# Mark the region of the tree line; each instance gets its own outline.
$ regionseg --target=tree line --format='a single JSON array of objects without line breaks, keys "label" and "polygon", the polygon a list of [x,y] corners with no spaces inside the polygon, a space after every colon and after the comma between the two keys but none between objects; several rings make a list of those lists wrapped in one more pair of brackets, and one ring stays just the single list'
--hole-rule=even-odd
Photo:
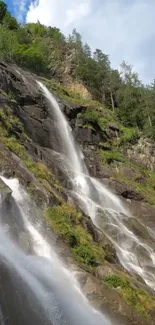
[{"label": "tree line", "polygon": [[9,13],[6,3],[0,0],[0,59],[11,62],[15,62],[21,66],[29,69],[34,72],[54,77],[61,83],[65,75],[69,74],[72,79],[78,81],[82,82],[92,95],[93,99],[97,100],[115,113],[123,124],[128,127],[136,127],[145,134],[150,137],[155,138],[155,79],[151,85],[144,85],[140,80],[138,75],[131,66],[124,62],[121,65],[120,70],[112,69],[108,55],[97,49],[92,53],[90,46],[82,41],[81,35],[74,29],[71,35],[65,37],[58,28],[49,26],[49,27],[42,25],[39,21],[35,23],[21,24]]}]

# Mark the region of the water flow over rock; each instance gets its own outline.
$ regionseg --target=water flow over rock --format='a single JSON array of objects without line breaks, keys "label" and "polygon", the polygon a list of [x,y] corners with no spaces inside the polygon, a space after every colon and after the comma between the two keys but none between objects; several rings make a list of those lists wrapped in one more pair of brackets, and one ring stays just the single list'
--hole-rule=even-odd
[{"label": "water flow over rock", "polygon": [[119,199],[106,188],[102,183],[95,179],[90,177],[84,162],[82,153],[74,140],[71,129],[55,98],[42,83],[38,82],[38,83],[47,99],[50,106],[50,112],[57,126],[57,135],[61,144],[59,152],[64,156],[63,160],[64,164],[63,168],[67,172],[72,184],[73,196],[77,199],[80,206],[84,211],[84,212],[90,216],[95,225],[101,229],[108,238],[112,241],[115,246],[119,259],[122,264],[128,271],[136,273],[142,277],[149,286],[155,290],[155,252],[154,254],[155,242],[152,247],[144,243],[142,238],[138,238],[130,226],[131,216],[129,212]]},{"label": "water flow over rock", "polygon": [[[10,219],[11,224],[5,227],[4,221],[0,231],[0,274],[1,278],[0,285],[0,300],[1,304],[0,317],[5,325],[24,325],[28,324],[49,325],[104,325],[110,324],[104,316],[96,312],[89,304],[87,300],[82,294],[77,282],[72,273],[65,269],[48,243],[43,237],[41,226],[36,219],[36,213],[27,194],[16,179],[7,179],[2,177],[3,181],[7,184],[12,191],[12,196],[18,208],[18,218],[22,219],[18,224],[18,232],[16,232],[17,237],[15,241],[12,238],[11,229],[14,225],[11,220],[11,214]],[[28,233],[31,247],[31,255],[24,252],[18,239],[19,234],[24,231]],[[0,209],[0,215],[4,210]],[[9,216],[6,221],[9,222]],[[7,212],[9,215],[9,208]]]}]

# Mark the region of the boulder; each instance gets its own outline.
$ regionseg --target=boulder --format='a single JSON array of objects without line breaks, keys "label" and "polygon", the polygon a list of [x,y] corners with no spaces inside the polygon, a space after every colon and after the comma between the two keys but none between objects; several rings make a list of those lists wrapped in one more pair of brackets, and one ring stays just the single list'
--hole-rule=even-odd
[{"label": "boulder", "polygon": [[109,264],[110,265],[99,266],[97,267],[96,272],[97,276],[102,280],[104,280],[105,277],[112,276],[116,274],[116,269],[114,268]]},{"label": "boulder", "polygon": [[120,128],[118,124],[114,122],[110,123],[109,122],[109,127],[111,130],[119,132],[120,130]]}]

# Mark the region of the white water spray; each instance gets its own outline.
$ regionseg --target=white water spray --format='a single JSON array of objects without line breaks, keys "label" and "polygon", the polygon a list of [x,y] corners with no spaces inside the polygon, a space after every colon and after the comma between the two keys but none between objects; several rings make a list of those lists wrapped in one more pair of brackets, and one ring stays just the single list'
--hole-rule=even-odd
[{"label": "white water spray", "polygon": [[65,157],[64,162],[66,162],[64,167],[70,176],[73,187],[73,194],[77,199],[81,207],[91,218],[94,224],[101,229],[106,236],[111,240],[115,247],[120,261],[122,264],[128,271],[133,272],[141,276],[149,286],[155,290],[155,253],[153,248],[144,243],[142,237],[141,239],[137,237],[127,224],[131,216],[126,207],[122,204],[121,200],[108,190],[102,183],[95,179],[90,177],[84,162],[81,158],[80,150],[75,143],[73,137],[71,130],[55,98],[42,83],[38,82],[38,83],[42,90],[50,105],[54,120],[57,125],[58,134],[62,143],[63,151],[62,153]]},{"label": "white water spray", "polygon": [[26,282],[36,296],[44,310],[45,313],[52,325],[101,325],[111,325],[104,316],[94,310],[89,304],[87,300],[81,291],[78,283],[72,272],[71,272],[64,267],[53,250],[46,240],[42,237],[41,233],[38,229],[38,225],[36,221],[32,224],[33,216],[32,218],[31,206],[29,197],[25,191],[20,185],[17,179],[8,179],[1,177],[4,182],[12,189],[12,195],[20,211],[20,215],[24,223],[26,229],[30,234],[32,241],[34,251],[39,258],[40,255],[41,259],[39,259],[34,256],[27,256],[20,250],[16,246],[6,235],[4,231],[2,231],[2,243],[0,246],[0,256],[3,256],[7,261]]}]

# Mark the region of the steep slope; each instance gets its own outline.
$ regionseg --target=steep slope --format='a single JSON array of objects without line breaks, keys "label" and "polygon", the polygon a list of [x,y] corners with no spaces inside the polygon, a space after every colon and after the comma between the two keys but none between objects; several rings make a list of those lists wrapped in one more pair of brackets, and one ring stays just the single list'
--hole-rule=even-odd
[{"label": "steep slope", "polygon": [[98,177],[119,195],[130,208],[136,218],[131,218],[128,227],[141,239],[154,248],[154,240],[144,226],[137,221],[139,220],[152,229],[154,222],[154,194],[153,173],[133,160],[132,149],[135,153],[139,135],[135,130],[123,128],[118,122],[113,114],[96,102],[81,98],[75,94],[66,90],[61,86],[50,80],[40,78],[15,66],[0,62],[0,158],[1,171],[8,177],[17,176],[32,196],[41,210],[48,211],[44,212],[45,228],[50,226],[55,234],[55,247],[68,265],[79,272],[79,279],[84,292],[96,307],[110,313],[112,318],[118,319],[119,324],[154,324],[155,318],[155,302],[154,293],[149,289],[141,278],[127,272],[119,263],[114,246],[105,235],[94,226],[90,218],[82,213],[71,195],[69,179],[61,166],[60,157],[54,153],[61,144],[56,131],[57,127],[46,101],[36,82],[37,79],[42,80],[57,97],[62,109],[65,114],[84,153],[87,166],[92,176]]}]

